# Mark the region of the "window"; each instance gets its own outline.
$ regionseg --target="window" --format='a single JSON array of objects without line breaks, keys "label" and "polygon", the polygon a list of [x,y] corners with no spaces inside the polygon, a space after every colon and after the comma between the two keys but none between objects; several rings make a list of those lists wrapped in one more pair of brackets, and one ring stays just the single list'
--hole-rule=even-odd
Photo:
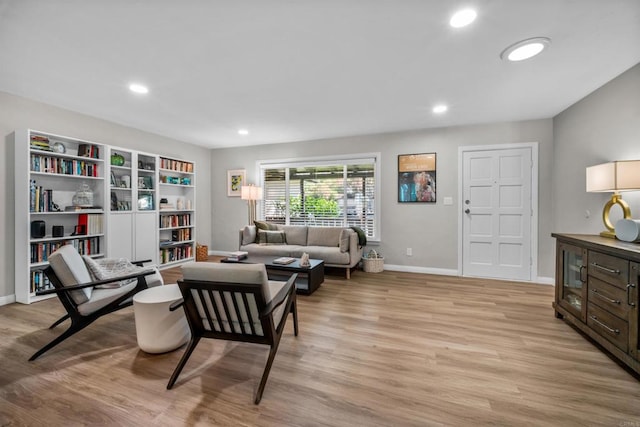
[{"label": "window", "polygon": [[367,155],[362,157],[300,160],[284,162],[259,162],[261,181],[264,192],[261,207],[261,217],[268,221],[281,224],[296,225],[331,226],[356,226],[364,230],[369,240],[379,240],[379,205],[378,185],[379,173],[377,169],[379,155]]}]

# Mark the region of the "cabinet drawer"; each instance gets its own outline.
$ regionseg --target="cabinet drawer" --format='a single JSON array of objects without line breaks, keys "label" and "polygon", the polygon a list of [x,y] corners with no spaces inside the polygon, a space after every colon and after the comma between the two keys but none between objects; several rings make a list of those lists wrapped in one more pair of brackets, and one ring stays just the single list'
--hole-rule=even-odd
[{"label": "cabinet drawer", "polygon": [[603,309],[592,303],[589,303],[587,313],[587,324],[595,331],[619,348],[624,352],[628,352],[628,323]]},{"label": "cabinet drawer", "polygon": [[599,252],[589,251],[588,256],[588,275],[599,279],[617,286],[625,290],[628,283],[629,271],[629,261],[627,260],[604,254]]},{"label": "cabinet drawer", "polygon": [[603,281],[593,277],[589,277],[588,282],[588,302],[595,304],[613,314],[627,321],[629,320],[629,310],[630,306],[627,303],[627,291]]}]

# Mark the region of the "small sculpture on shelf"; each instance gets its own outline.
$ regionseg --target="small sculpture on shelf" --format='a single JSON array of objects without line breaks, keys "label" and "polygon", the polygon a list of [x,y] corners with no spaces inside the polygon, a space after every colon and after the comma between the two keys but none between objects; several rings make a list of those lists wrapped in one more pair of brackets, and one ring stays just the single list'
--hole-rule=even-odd
[{"label": "small sculpture on shelf", "polygon": [[89,185],[83,182],[72,198],[72,202],[73,206],[78,207],[93,207],[93,191]]},{"label": "small sculpture on shelf", "polygon": [[308,267],[310,266],[309,255],[310,254],[304,253],[303,253],[300,260],[300,266],[303,267]]}]

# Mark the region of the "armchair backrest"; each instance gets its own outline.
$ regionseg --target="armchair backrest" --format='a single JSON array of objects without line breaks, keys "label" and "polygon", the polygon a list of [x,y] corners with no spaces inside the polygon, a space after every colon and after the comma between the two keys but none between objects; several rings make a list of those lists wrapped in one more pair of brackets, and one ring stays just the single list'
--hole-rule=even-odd
[{"label": "armchair backrest", "polygon": [[[50,265],[62,286],[71,286],[91,282],[93,279],[90,274],[82,257],[72,245],[64,245],[51,254],[48,259]],[[71,291],[70,293],[72,298],[76,305],[82,304],[88,301],[91,297],[93,291],[92,287]],[[53,281],[54,286],[59,284]]]},{"label": "armchair backrest", "polygon": [[192,330],[199,331],[201,335],[215,338],[264,343],[270,342],[280,318],[274,319],[275,315],[261,316],[261,312],[272,298],[265,266],[260,264],[192,263],[182,266],[183,280],[178,282],[183,297],[186,316]]}]

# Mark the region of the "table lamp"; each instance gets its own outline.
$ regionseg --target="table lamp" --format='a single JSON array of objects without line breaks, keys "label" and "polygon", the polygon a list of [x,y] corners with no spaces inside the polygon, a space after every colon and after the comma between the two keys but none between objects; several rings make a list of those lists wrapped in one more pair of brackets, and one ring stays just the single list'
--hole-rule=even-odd
[{"label": "table lamp", "polygon": [[241,186],[241,200],[248,200],[248,213],[249,225],[253,224],[256,218],[256,200],[262,200],[263,196],[263,189],[260,187],[252,185]]},{"label": "table lamp", "polygon": [[613,192],[611,199],[605,204],[602,215],[603,221],[607,230],[600,233],[601,236],[615,238],[615,229],[609,218],[611,208],[615,205],[619,205],[622,209],[624,219],[630,219],[631,215],[629,206],[622,198],[620,192],[625,191],[640,190],[640,160],[631,160],[627,161],[615,161],[589,167],[586,170],[586,192]]}]

